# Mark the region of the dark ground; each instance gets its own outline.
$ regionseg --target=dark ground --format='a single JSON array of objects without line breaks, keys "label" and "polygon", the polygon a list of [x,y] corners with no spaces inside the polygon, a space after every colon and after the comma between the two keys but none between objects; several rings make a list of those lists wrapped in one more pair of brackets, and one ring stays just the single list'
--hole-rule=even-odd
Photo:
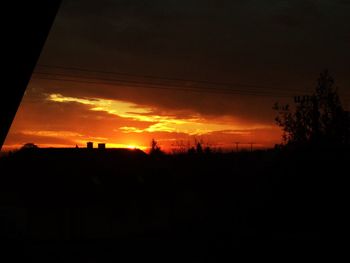
[{"label": "dark ground", "polygon": [[134,260],[159,259],[165,262],[186,260],[197,261],[259,257],[277,257],[282,261],[306,253],[312,258],[330,255],[334,258],[345,251],[346,246],[344,241],[347,209],[347,180],[350,157],[349,151],[341,150],[286,152],[282,151],[262,151],[225,154],[164,156],[152,157],[137,151],[108,150],[104,151],[80,149],[63,150],[57,149],[31,149],[0,158],[0,201],[0,237],[6,244],[2,248],[14,261],[31,259],[48,262],[116,262],[122,259]]}]

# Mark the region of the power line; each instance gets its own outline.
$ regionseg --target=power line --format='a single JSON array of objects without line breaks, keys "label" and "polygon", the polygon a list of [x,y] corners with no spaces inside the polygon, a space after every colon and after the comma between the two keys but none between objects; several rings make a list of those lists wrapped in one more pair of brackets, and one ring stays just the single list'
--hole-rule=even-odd
[{"label": "power line", "polygon": [[[218,94],[237,95],[256,96],[279,97],[291,97],[291,95],[279,94],[274,94],[263,92],[265,93],[238,91],[228,91],[209,89],[211,90],[205,89],[182,88],[176,88],[157,86],[152,86],[146,83],[144,85],[138,84],[132,84],[133,86],[147,89],[147,88],[151,89],[168,90],[175,91],[173,90],[181,91],[185,91],[203,93],[213,93]],[[80,83],[101,85],[111,85],[115,87],[116,83],[110,82],[92,81],[88,81],[71,79],[56,78],[50,77],[39,77],[33,76],[32,78],[34,79],[49,80],[67,82]]]},{"label": "power line", "polygon": [[[70,70],[91,73],[106,74],[113,75],[117,75],[130,77],[143,78],[157,80],[167,81],[184,82],[185,84],[192,83],[198,83],[210,85],[219,86],[230,88],[235,87],[253,88],[266,89],[272,89],[273,91],[278,90],[276,91],[281,91],[280,89],[270,85],[263,85],[236,83],[213,82],[213,81],[198,80],[190,79],[176,78],[164,77],[148,75],[140,75],[127,73],[123,72],[111,71],[93,70],[89,69],[74,67],[68,67],[58,66],[39,64],[38,66],[40,67],[54,69]],[[305,92],[305,90],[294,89],[290,92]]]},{"label": "power line", "polygon": [[[246,93],[253,92],[257,92],[263,94],[275,94],[271,92],[273,91],[264,91],[251,89],[245,90],[234,88],[229,89],[227,88],[219,88],[194,86],[188,87],[170,84],[158,83],[142,82],[138,81],[121,79],[116,79],[92,77],[85,77],[68,74],[54,73],[39,72],[35,72],[35,74],[47,76],[53,76],[66,77],[82,79],[97,80],[130,84],[150,85],[153,86],[164,86],[170,88],[170,87],[184,89],[188,90],[191,89],[207,90],[212,91],[237,92],[242,92]],[[295,93],[290,94],[283,92],[279,92],[279,93],[291,96],[295,95]]]},{"label": "power line", "polygon": [[[160,77],[145,75],[137,75],[112,71],[106,71],[86,69],[72,67],[68,67],[47,65],[39,65],[37,66],[41,67],[55,69],[71,70],[88,73],[111,74],[129,77],[144,78],[159,81],[163,81],[163,83],[159,83],[135,80],[115,78],[107,78],[84,76],[78,76],[73,74],[61,73],[55,73],[36,71],[34,73],[39,75],[54,76],[84,79],[82,80],[52,77],[33,77],[37,79],[56,80],[56,81],[75,82],[93,84],[116,85],[112,83],[116,83],[119,85],[131,85],[135,87],[156,89],[186,91],[204,93],[210,93],[234,95],[262,96],[273,97],[294,97],[298,91],[304,95],[311,92],[307,92],[304,90],[289,90],[291,89],[276,90],[276,87],[245,84],[212,82],[208,81],[184,79],[176,78]],[[196,86],[188,86],[189,81],[192,84],[198,84],[200,83],[213,86],[212,87]],[[164,83],[164,81],[184,82],[182,85],[170,83]],[[86,79],[91,80],[100,80],[98,81],[86,81]],[[245,89],[236,88],[238,87],[245,87]],[[344,94],[346,98],[348,94]],[[261,90],[263,88],[266,90]]]}]

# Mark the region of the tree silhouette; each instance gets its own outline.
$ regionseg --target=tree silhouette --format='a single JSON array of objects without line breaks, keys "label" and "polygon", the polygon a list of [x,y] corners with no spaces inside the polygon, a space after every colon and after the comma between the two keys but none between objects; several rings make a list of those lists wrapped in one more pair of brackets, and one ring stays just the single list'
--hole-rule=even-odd
[{"label": "tree silhouette", "polygon": [[150,155],[160,155],[164,153],[161,150],[160,146],[159,146],[157,141],[154,139],[152,139],[151,144]]},{"label": "tree silhouette", "polygon": [[281,106],[277,103],[273,107],[279,113],[275,119],[276,123],[282,128],[283,134],[283,140],[284,144],[289,145],[299,146],[315,144],[328,145],[340,145],[345,144],[349,145],[350,131],[350,117],[349,112],[343,109],[334,80],[330,75],[327,69],[319,75],[315,92],[310,96],[297,96],[294,100],[294,111],[288,104]]},{"label": "tree silhouette", "polygon": [[202,154],[203,152],[203,148],[201,143],[199,142],[197,142],[196,146],[196,150],[197,154]]}]

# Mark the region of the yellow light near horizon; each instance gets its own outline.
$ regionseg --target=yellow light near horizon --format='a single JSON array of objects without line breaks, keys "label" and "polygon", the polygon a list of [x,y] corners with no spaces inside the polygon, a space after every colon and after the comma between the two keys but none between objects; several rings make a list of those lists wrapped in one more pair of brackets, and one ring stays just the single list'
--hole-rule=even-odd
[{"label": "yellow light near horizon", "polygon": [[129,143],[130,144],[111,143],[107,143],[108,148],[121,148],[134,149],[147,150],[148,147],[135,144]]},{"label": "yellow light near horizon", "polygon": [[127,148],[132,149],[138,149],[139,147],[135,145],[127,145]]}]

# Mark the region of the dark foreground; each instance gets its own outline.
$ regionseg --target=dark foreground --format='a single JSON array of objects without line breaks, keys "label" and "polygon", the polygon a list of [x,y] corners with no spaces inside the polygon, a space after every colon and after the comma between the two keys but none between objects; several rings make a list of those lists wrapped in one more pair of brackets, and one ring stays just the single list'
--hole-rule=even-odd
[{"label": "dark foreground", "polygon": [[279,255],[281,262],[306,252],[310,257],[330,255],[334,258],[344,252],[347,242],[343,241],[348,206],[346,196],[348,186],[347,181],[350,159],[348,151],[342,150],[287,152],[274,151],[232,154],[188,155],[151,157],[140,152],[124,151],[90,151],[74,150],[29,150],[0,159],[1,186],[0,193],[0,237],[5,243],[2,254],[9,256],[14,262],[20,260],[31,260],[47,262],[116,262],[123,259],[127,261],[157,259],[164,261],[198,261],[258,257]]}]

